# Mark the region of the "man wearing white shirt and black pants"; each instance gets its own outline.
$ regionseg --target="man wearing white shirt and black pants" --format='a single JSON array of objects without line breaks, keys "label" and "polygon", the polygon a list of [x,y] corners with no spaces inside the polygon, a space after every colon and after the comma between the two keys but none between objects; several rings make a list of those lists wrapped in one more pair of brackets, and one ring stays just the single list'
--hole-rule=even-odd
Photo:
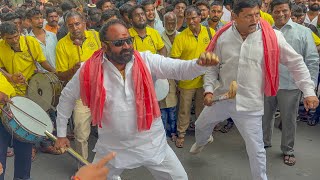
[{"label": "man wearing white shirt and black pants", "polygon": [[[245,142],[251,169],[252,179],[257,180],[266,180],[266,154],[263,142],[262,121],[262,117],[264,113],[264,94],[271,96],[275,96],[278,90],[279,80],[278,63],[286,65],[299,89],[303,91],[305,100],[305,106],[311,109],[318,107],[319,101],[314,92],[314,84],[310,77],[310,74],[301,56],[295,52],[293,48],[287,43],[281,33],[275,30],[265,21],[260,19],[259,6],[259,2],[255,0],[240,0],[235,2],[233,9],[235,21],[224,26],[215,36],[208,47],[208,50],[212,50],[216,53],[220,60],[220,66],[211,67],[204,76],[205,99],[204,101],[206,106],[196,122],[196,142],[189,151],[194,154],[200,153],[208,142],[212,142],[212,135],[213,127],[218,123],[230,117],[233,119],[239,131]],[[212,104],[212,100],[213,96],[221,95],[229,90],[229,84],[233,81],[237,81],[238,87],[235,99],[223,101]]]},{"label": "man wearing white shirt and black pants", "polygon": [[[109,152],[116,152],[116,158],[110,161],[109,167],[110,171],[108,179],[119,178],[120,174],[126,169],[132,169],[137,167],[144,166],[149,170],[156,179],[181,180],[188,180],[187,174],[175,154],[167,143],[164,128],[160,116],[160,112],[152,83],[152,77],[160,79],[191,79],[204,73],[208,69],[202,66],[216,65],[216,56],[190,61],[180,61],[147,52],[143,52],[133,51],[132,39],[124,23],[120,20],[110,20],[100,31],[100,37],[102,44],[102,49],[96,51],[93,55],[78,71],[66,86],[62,92],[57,110],[58,110],[57,124],[58,138],[56,142],[56,148],[71,146],[66,136],[67,123],[75,104],[75,101],[81,97],[83,103],[88,105],[92,113],[92,123],[100,127],[98,130],[99,138],[95,147],[96,154],[93,162],[96,162]],[[93,94],[98,94],[98,96],[90,96]],[[97,102],[94,106],[91,102]],[[97,67],[97,71],[93,70]]]}]

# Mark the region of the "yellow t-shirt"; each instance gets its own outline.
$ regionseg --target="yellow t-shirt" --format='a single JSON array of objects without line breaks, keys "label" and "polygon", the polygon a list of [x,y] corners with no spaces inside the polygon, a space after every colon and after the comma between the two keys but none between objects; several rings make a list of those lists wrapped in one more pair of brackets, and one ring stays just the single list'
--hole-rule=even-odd
[{"label": "yellow t-shirt", "polygon": [[265,20],[271,25],[275,24],[274,23],[274,21],[271,15],[267,13],[260,10],[260,14],[261,18]]},{"label": "yellow t-shirt", "polygon": [[[93,53],[99,49],[100,49],[101,45],[98,32],[94,31],[85,31],[85,36],[86,38],[81,47],[79,47],[73,44],[73,42],[70,37],[70,33],[69,33],[57,43],[56,52],[56,71],[59,72],[64,72],[74,67],[75,64],[79,62],[84,62],[88,60],[92,55]],[[80,58],[79,56],[80,53]]]},{"label": "yellow t-shirt", "polygon": [[312,36],[314,40],[316,46],[319,46],[320,44],[320,38],[313,32],[312,31]]},{"label": "yellow t-shirt", "polygon": [[[178,58],[184,60],[191,60],[199,58],[200,54],[204,52],[210,41],[209,36],[209,32],[208,34],[207,28],[201,25],[201,30],[197,38],[194,35],[190,29],[188,28],[184,30],[178,35],[175,37],[171,51],[171,57],[174,58]],[[178,87],[185,89],[192,89],[199,88],[203,86],[203,81],[202,76],[200,76],[192,80],[187,80],[179,81]],[[211,27],[210,30],[212,37],[215,35],[215,32]]]},{"label": "yellow t-shirt", "polygon": [[[15,94],[16,94],[14,89],[11,84],[7,81],[6,77],[0,72],[0,92],[5,93],[6,95],[10,97],[15,96]],[[1,109],[0,111],[0,116],[1,114]]]},{"label": "yellow t-shirt", "polygon": [[[27,81],[28,81],[33,74],[36,69],[36,67],[30,54],[28,51],[28,47],[26,43],[25,38],[24,36],[20,36],[19,40],[21,52],[14,52],[8,44],[3,40],[0,41],[0,47],[1,51],[0,56],[0,68],[5,68],[8,73],[12,74],[19,73],[19,72],[23,74]],[[35,60],[40,63],[44,62],[46,59],[43,52],[42,51],[40,44],[35,38],[30,36],[26,36],[30,49],[32,55]],[[14,86],[16,91],[17,95],[24,96],[26,92],[27,87],[24,85],[18,84],[20,85]]]},{"label": "yellow t-shirt", "polygon": [[150,51],[154,54],[155,54],[161,49],[164,47],[164,44],[158,31],[152,28],[148,27],[146,27],[146,37],[143,39],[140,37],[134,28],[130,28],[129,31],[130,34],[134,39],[133,45],[135,50],[137,50],[140,52],[146,51]]}]

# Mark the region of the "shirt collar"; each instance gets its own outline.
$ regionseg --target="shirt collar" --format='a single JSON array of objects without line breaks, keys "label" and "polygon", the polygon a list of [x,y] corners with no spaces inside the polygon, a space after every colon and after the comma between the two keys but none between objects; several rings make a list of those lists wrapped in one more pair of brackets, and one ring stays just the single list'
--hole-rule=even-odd
[{"label": "shirt collar", "polygon": [[294,23],[290,17],[288,21],[282,28],[279,28],[281,29],[277,28],[274,24],[273,27],[275,29],[280,30],[286,27],[291,28],[294,26]]},{"label": "shirt collar", "polygon": [[[132,27],[132,31],[131,32],[133,37],[136,36],[138,36],[138,32]],[[152,27],[147,26],[146,29],[146,35],[149,36],[151,35],[150,28]]]},{"label": "shirt collar", "polygon": [[[194,36],[193,32],[191,31],[189,27],[188,26],[187,31],[188,36]],[[201,24],[200,25],[200,31],[199,33],[198,36],[201,32],[201,30],[202,32],[205,27]]]}]

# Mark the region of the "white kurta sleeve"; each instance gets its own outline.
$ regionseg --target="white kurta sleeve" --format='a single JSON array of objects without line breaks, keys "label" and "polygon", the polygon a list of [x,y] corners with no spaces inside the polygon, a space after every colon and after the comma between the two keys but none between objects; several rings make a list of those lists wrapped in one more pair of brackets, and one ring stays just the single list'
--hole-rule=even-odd
[{"label": "white kurta sleeve", "polygon": [[66,137],[68,120],[71,116],[77,100],[80,98],[80,83],[79,78],[80,68],[73,77],[68,83],[63,90],[59,99],[59,103],[57,107],[57,117],[56,121],[57,125],[57,136],[60,137]]},{"label": "white kurta sleeve", "polygon": [[[207,72],[205,74],[203,80],[204,78],[204,83],[203,87],[205,91],[205,92],[209,92],[213,93],[215,89],[216,89],[220,86],[219,77],[219,66],[220,64],[216,65],[218,66],[213,66],[208,68]],[[221,58],[221,54],[219,53],[220,51],[220,46],[217,45],[214,52],[219,58],[220,60]]]},{"label": "white kurta sleeve", "polygon": [[149,52],[142,52],[141,55],[149,65],[152,76],[156,77],[158,79],[165,79],[186,80],[190,80],[202,75],[206,72],[207,68],[208,67],[201,66],[196,63],[196,60],[186,60],[174,59],[155,54],[153,54]]},{"label": "white kurta sleeve", "polygon": [[299,89],[303,92],[304,96],[305,97],[312,96],[316,96],[314,91],[315,87],[314,83],[311,79],[311,77],[308,69],[304,61],[303,62],[303,57],[296,52],[286,41],[282,34],[278,33],[277,32],[279,47],[280,45],[280,63],[286,66],[288,69],[295,82]]}]

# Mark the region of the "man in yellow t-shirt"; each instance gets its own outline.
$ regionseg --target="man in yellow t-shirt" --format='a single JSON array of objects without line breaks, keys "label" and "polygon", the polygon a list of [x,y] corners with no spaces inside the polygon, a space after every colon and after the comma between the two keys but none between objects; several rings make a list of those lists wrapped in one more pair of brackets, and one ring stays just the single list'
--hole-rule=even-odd
[{"label": "man in yellow t-shirt", "polygon": [[[64,81],[67,81],[72,78],[74,74],[80,67],[81,62],[84,62],[90,58],[94,52],[100,48],[101,44],[98,33],[94,31],[85,31],[86,23],[84,17],[80,13],[76,12],[69,12],[66,16],[66,25],[68,29],[69,33],[63,38],[58,42],[56,49],[56,64],[57,74],[60,79]],[[91,128],[90,124],[91,120],[91,116],[90,109],[86,106],[83,105],[81,100],[78,100],[74,109],[73,117],[74,123],[75,145],[76,151],[80,154],[86,159],[88,158],[88,140],[90,133]]]},{"label": "man in yellow t-shirt", "polygon": [[[0,115],[0,162],[3,166],[3,174],[1,171],[1,166],[0,169],[0,179],[4,179],[6,167],[7,149],[11,142],[12,142],[13,147],[15,150],[15,163],[18,163],[19,165],[15,164],[14,175],[13,179],[30,179],[31,159],[32,144],[19,141],[18,140],[14,138],[12,140],[12,135],[6,130],[2,123],[1,117]],[[9,97],[13,96],[15,95],[15,91],[11,84],[7,81],[6,77],[0,72],[0,104],[3,104],[9,101]],[[1,116],[1,111],[0,110],[0,114]]]},{"label": "man in yellow t-shirt", "polygon": [[143,10],[142,6],[137,5],[132,8],[129,12],[128,16],[132,23],[133,27],[128,30],[130,34],[134,39],[133,45],[134,49],[139,51],[140,52],[146,51],[148,50],[155,54],[157,53],[161,55],[166,56],[167,52],[164,44],[158,31],[150,27],[147,27],[146,15],[144,10]]},{"label": "man in yellow t-shirt", "polygon": [[15,24],[11,22],[4,22],[1,26],[0,30],[3,40],[0,40],[0,51],[1,49],[0,58],[0,68],[4,69],[9,81],[14,85],[17,95],[24,96],[27,88],[25,82],[28,81],[35,72],[36,68],[35,61],[36,61],[46,70],[51,72],[55,72],[55,69],[51,67],[49,63],[47,62],[40,45],[38,41],[34,37],[28,36],[21,36]]},{"label": "man in yellow t-shirt", "polygon": [[[204,27],[200,24],[201,20],[201,11],[195,6],[191,6],[186,9],[185,14],[186,20],[189,27],[183,31],[175,38],[171,51],[171,58],[177,58],[187,60],[191,60],[199,57],[202,52],[204,52],[210,41],[210,38],[214,36],[215,32],[213,29]],[[192,80],[188,80],[180,81],[178,85],[180,92],[180,100],[178,118],[177,128],[178,134],[178,138],[176,141],[176,147],[183,148],[184,138],[185,134],[190,122],[190,112],[193,96],[195,99],[195,108],[196,118],[199,116],[203,108],[203,82],[202,75]]]}]

